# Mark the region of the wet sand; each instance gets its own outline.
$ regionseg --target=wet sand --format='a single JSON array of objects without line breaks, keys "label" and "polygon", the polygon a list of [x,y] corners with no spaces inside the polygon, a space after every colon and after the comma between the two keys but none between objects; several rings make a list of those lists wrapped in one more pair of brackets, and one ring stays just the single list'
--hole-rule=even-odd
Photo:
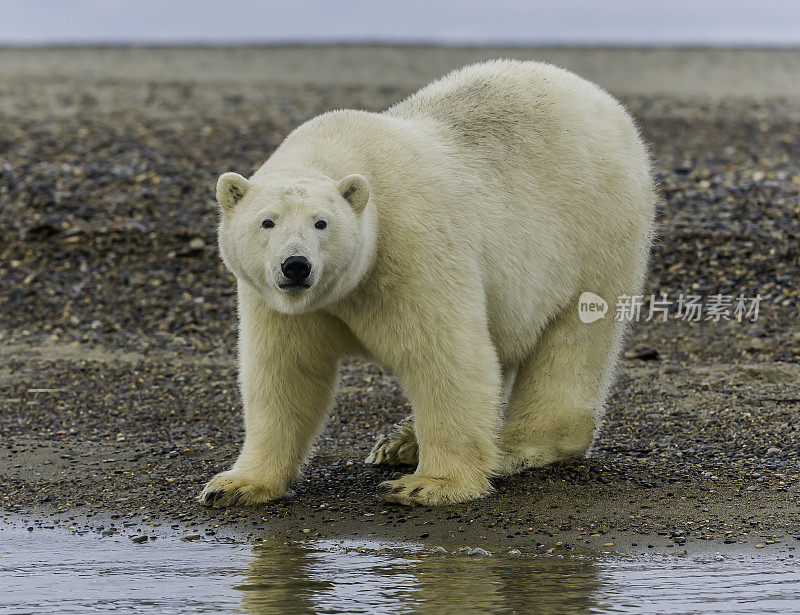
[{"label": "wet sand", "polygon": [[[181,535],[242,538],[367,537],[539,551],[638,550],[666,552],[771,549],[788,551],[800,544],[798,468],[800,217],[800,105],[797,101],[800,51],[497,50],[317,47],[313,48],[0,50],[0,256],[0,503],[5,512],[42,526],[54,523],[137,537],[156,523]],[[350,107],[380,110],[448,69],[486,57],[533,57],[571,67],[615,92],[635,115],[653,152],[663,198],[647,293],[763,296],[757,322],[638,322],[633,329],[601,434],[590,457],[495,481],[496,493],[485,500],[441,508],[402,508],[381,503],[376,486],[398,470],[362,464],[376,436],[410,411],[392,375],[373,363],[347,362],[333,415],[291,497],[255,510],[204,510],[193,500],[206,480],[233,461],[242,437],[234,355],[236,339],[234,283],[216,256],[213,186],[220,171],[254,169],[298,123],[328,109]]]}]

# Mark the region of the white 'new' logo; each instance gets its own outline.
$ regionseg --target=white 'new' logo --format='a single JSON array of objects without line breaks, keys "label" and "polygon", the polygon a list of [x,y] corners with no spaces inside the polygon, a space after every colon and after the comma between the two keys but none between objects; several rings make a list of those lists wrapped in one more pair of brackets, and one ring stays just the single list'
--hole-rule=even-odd
[{"label": "white 'new' logo", "polygon": [[589,324],[605,317],[608,310],[608,305],[603,298],[591,292],[584,292],[579,296],[578,307],[578,312],[580,320],[584,323]]}]

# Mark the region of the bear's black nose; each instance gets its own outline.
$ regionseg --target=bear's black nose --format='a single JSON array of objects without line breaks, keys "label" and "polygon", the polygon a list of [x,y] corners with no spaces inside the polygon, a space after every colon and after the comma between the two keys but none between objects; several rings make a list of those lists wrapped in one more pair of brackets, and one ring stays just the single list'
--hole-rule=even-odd
[{"label": "bear's black nose", "polygon": [[310,275],[311,269],[311,265],[307,258],[303,256],[289,256],[281,265],[281,270],[285,277],[293,281],[301,281],[306,279]]}]

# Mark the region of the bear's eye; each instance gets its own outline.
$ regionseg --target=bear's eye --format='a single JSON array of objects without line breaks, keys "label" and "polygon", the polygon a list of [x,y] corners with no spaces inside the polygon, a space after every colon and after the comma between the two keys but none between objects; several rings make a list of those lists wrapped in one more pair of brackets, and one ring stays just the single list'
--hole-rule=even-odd
[{"label": "bear's eye", "polygon": [[318,220],[314,225],[316,229],[320,230],[324,230],[327,226],[327,222],[324,220]]},{"label": "bear's eye", "polygon": [[261,224],[262,228],[266,229],[270,229],[274,227],[275,225],[274,221],[270,219],[264,219]]}]

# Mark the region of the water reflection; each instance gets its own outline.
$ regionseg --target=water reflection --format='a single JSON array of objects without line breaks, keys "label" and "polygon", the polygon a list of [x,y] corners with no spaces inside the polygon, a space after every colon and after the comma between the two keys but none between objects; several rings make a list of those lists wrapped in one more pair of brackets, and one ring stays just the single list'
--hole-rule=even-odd
[{"label": "water reflection", "polygon": [[554,558],[479,557],[462,554],[434,555],[417,550],[393,548],[377,543],[342,543],[323,541],[302,546],[298,544],[264,543],[254,549],[255,558],[248,566],[246,581],[235,588],[241,591],[244,610],[250,614],[323,613],[415,613],[437,615],[472,613],[514,613],[527,612],[568,614],[588,613],[596,604],[593,598],[600,586],[596,564],[586,559],[563,560]]},{"label": "water reflection", "polygon": [[254,546],[211,538],[183,543],[176,534],[152,532],[146,541],[133,542],[130,535],[81,535],[62,529],[35,528],[8,514],[0,522],[0,613],[81,614],[98,610],[116,610],[131,613],[158,613],[243,612],[252,614],[411,613],[438,615],[483,613],[699,613],[800,613],[800,570],[792,550],[721,556],[634,555],[625,557],[606,555],[593,557],[513,556],[497,551],[492,558],[453,553],[438,555],[419,545],[347,540],[308,541],[300,543],[267,540]]},{"label": "water reflection", "polygon": [[376,550],[380,545],[366,543],[355,548],[327,542],[302,544],[294,543],[265,542],[254,548],[255,557],[248,566],[245,582],[235,587],[242,592],[242,603],[247,613],[270,614],[363,613],[377,612],[386,613],[409,612],[401,606],[413,585],[414,577],[408,570],[417,560],[406,558],[399,558]]},{"label": "water reflection", "polygon": [[416,612],[429,614],[498,613],[524,613],[533,611],[544,614],[561,614],[586,613],[594,603],[593,597],[599,587],[597,567],[590,561],[581,559],[570,560],[510,557],[477,558],[470,556],[449,556],[443,557],[425,557],[414,571],[420,589],[418,603],[414,605]]}]

